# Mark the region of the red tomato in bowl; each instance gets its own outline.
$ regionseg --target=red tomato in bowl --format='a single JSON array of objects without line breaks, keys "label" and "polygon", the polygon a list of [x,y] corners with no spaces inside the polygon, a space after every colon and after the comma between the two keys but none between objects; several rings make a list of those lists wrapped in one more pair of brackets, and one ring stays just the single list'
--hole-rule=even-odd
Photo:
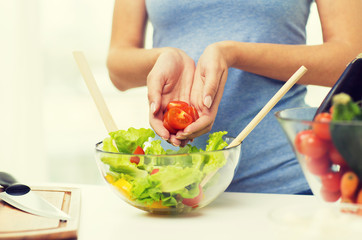
[{"label": "red tomato in bowl", "polygon": [[320,176],[326,174],[330,169],[331,163],[329,159],[325,156],[320,158],[311,158],[306,156],[305,159],[306,166],[309,171],[310,172],[315,175]]},{"label": "red tomato in bowl", "polygon": [[343,157],[332,143],[329,150],[329,157],[331,161],[335,164],[337,164],[341,166],[342,167],[348,166],[347,165],[347,164]]},{"label": "red tomato in bowl", "polygon": [[313,130],[305,130],[300,132],[296,135],[295,142],[296,149],[302,154],[313,158],[318,158],[322,157],[327,154],[328,150],[329,150],[329,146],[328,142],[320,138],[315,134]]},{"label": "red tomato in bowl", "polygon": [[199,193],[196,197],[192,198],[184,198],[182,201],[183,204],[194,208],[198,206],[199,203],[202,199],[203,193],[202,188],[199,184]]},{"label": "red tomato in bowl", "polygon": [[[144,155],[145,153],[143,149],[139,146],[137,146],[137,147],[133,153],[133,154],[142,155],[140,154]],[[137,164],[138,165],[140,161],[140,158],[136,156],[134,156],[130,158],[130,162],[133,163]]]},{"label": "red tomato in bowl", "polygon": [[328,173],[322,176],[321,175],[321,180],[323,188],[327,191],[332,192],[336,192],[340,190],[340,186],[342,175],[340,172],[332,172],[332,171]]},{"label": "red tomato in bowl", "polygon": [[330,123],[332,119],[332,115],[330,113],[326,112],[321,112],[323,113],[319,113],[315,118],[313,124],[313,130],[318,137],[325,140],[331,140],[331,135],[329,127],[329,123]]}]

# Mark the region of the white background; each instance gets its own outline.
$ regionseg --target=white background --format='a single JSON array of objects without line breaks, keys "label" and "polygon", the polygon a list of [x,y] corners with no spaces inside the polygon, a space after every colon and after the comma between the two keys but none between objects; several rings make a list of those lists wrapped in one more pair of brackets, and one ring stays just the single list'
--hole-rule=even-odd
[{"label": "white background", "polygon": [[[108,135],[72,57],[72,51],[79,50],[84,52],[117,125],[121,130],[130,127],[148,127],[148,107],[145,87],[122,92],[117,91],[110,82],[105,65],[110,36],[113,6],[114,1],[82,0],[1,0],[0,5],[0,162],[0,171],[10,171],[21,181],[36,182],[100,183],[100,179],[93,155],[94,144]],[[308,33],[308,44],[318,44],[322,42],[319,19],[314,5],[307,29]],[[318,87],[310,87],[306,102],[313,106],[319,105],[329,89]],[[152,43],[151,26],[148,31],[146,47],[150,47]]]}]

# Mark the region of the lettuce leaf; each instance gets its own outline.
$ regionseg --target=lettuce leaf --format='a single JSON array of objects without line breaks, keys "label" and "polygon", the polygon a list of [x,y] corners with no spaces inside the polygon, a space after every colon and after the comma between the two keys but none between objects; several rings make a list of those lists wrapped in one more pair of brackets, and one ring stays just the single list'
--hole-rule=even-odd
[{"label": "lettuce leaf", "polygon": [[229,145],[223,140],[223,136],[227,134],[227,132],[225,131],[221,131],[219,132],[215,132],[209,135],[209,139],[207,141],[208,144],[207,145],[205,151],[211,151],[220,150]]},{"label": "lettuce leaf", "polygon": [[182,190],[193,183],[197,183],[201,181],[202,173],[198,169],[192,168],[183,168],[175,166],[165,166],[167,167],[160,168],[158,173],[152,175],[152,178],[160,183],[160,189],[164,192],[174,192]]},{"label": "lettuce leaf", "polygon": [[131,127],[127,130],[119,130],[114,132],[108,133],[115,142],[119,152],[122,153],[127,153],[132,154],[137,147],[138,146],[144,148],[144,143],[148,141],[149,138],[154,138],[155,134],[152,129],[147,129],[143,128],[137,129]]}]

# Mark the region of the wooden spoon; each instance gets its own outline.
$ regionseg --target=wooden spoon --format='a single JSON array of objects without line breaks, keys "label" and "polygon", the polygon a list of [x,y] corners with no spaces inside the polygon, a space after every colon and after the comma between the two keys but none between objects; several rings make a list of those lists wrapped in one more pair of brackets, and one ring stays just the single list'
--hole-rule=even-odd
[{"label": "wooden spoon", "polygon": [[[226,148],[230,148],[239,145],[258,124],[266,115],[276,104],[290,89],[305,73],[308,69],[303,66],[301,66],[288,80],[278,91],[250,122],[239,134]],[[202,181],[200,184],[202,188],[208,181],[209,181],[218,170],[215,170],[207,175]]]}]

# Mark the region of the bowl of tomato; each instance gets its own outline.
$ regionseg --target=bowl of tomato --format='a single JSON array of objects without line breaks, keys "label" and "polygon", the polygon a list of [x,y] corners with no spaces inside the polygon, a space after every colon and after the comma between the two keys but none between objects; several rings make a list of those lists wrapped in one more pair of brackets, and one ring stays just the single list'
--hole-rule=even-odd
[{"label": "bowl of tomato", "polygon": [[274,113],[291,145],[314,195],[319,199],[331,205],[342,209],[343,211],[362,215],[362,187],[361,183],[362,179],[362,122],[357,117],[349,120],[336,120],[341,113],[339,106],[338,113],[332,112],[337,110],[335,106],[328,112],[317,113],[317,108],[310,107],[287,109]]},{"label": "bowl of tomato", "polygon": [[183,147],[177,148],[156,137],[152,129],[139,128],[141,129],[130,128],[113,132],[102,141],[95,145],[95,157],[99,170],[107,185],[124,201],[132,206],[150,213],[156,214],[175,215],[188,213],[197,210],[206,206],[224,192],[231,182],[241,153],[241,144],[234,147],[226,148],[234,138],[227,136],[227,131],[209,133],[209,138],[205,145],[196,147],[191,143]]}]

